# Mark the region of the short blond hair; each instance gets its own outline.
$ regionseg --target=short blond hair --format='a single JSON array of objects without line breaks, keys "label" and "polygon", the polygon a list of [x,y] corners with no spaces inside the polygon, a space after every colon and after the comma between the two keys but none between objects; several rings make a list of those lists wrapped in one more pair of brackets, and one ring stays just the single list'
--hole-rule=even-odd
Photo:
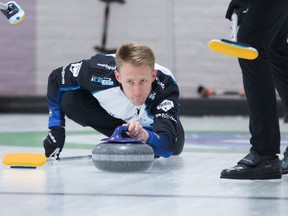
[{"label": "short blond hair", "polygon": [[132,43],[127,43],[122,45],[117,49],[115,58],[117,70],[119,72],[123,63],[130,63],[134,66],[140,66],[144,64],[148,65],[151,69],[152,71],[154,70],[155,60],[155,56],[153,50],[147,45],[142,43],[136,42],[130,42]]}]

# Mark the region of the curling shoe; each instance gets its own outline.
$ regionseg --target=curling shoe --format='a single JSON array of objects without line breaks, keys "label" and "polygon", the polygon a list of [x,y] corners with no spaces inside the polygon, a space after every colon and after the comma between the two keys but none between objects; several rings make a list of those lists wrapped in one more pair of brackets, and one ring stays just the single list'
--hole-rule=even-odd
[{"label": "curling shoe", "polygon": [[288,147],[287,147],[284,153],[284,157],[282,161],[282,174],[288,174]]},{"label": "curling shoe", "polygon": [[267,159],[267,157],[266,156],[262,156],[255,152],[250,152],[249,154],[239,161],[237,165],[233,167],[228,169],[224,169],[221,173],[221,174],[220,178],[231,179],[244,179],[256,180],[273,179],[281,179],[282,172],[281,171],[281,161],[277,155],[273,156],[272,157],[272,158]]}]

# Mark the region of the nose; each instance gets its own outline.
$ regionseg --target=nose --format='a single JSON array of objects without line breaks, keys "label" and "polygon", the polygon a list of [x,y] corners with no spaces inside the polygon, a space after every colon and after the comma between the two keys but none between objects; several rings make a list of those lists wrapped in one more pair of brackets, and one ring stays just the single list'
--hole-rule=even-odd
[{"label": "nose", "polygon": [[140,85],[135,85],[133,89],[133,92],[134,96],[138,97],[141,96],[142,92],[142,87],[141,89]]}]

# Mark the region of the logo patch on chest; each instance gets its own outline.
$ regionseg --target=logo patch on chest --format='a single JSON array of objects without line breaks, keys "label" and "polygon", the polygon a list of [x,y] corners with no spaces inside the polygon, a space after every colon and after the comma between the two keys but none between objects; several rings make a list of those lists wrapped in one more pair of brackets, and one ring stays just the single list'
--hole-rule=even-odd
[{"label": "logo patch on chest", "polygon": [[114,85],[114,81],[110,78],[103,77],[92,75],[90,80],[92,83],[93,84],[105,86],[112,86]]},{"label": "logo patch on chest", "polygon": [[170,100],[163,100],[161,104],[157,106],[158,111],[159,110],[161,109],[166,112],[173,108],[174,107],[174,103]]}]

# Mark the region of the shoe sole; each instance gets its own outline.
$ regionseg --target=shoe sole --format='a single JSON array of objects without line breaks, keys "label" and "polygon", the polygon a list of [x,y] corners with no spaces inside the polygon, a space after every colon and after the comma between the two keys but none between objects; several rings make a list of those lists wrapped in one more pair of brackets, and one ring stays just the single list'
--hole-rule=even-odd
[{"label": "shoe sole", "polygon": [[[237,179],[246,180],[244,179],[251,180],[262,180],[277,179],[281,179],[282,175],[281,173],[269,173],[271,174],[267,174],[259,176],[246,176],[242,177],[238,176],[220,176],[220,178],[225,179]],[[288,175],[288,171],[287,169],[287,173]]]}]

